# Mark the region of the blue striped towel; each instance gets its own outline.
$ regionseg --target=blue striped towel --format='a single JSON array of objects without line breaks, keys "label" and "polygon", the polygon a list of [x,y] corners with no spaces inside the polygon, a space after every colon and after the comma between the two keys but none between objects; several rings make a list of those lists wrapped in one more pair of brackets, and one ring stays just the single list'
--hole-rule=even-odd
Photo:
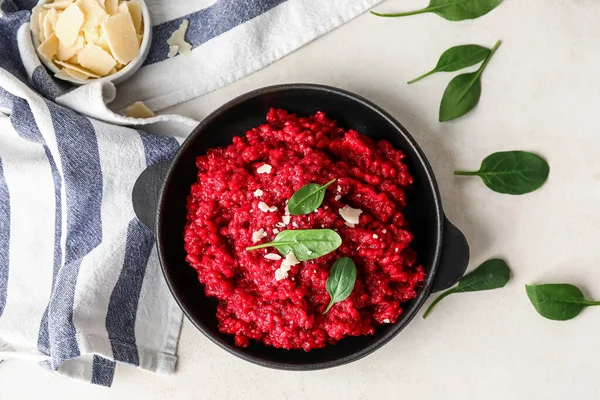
[{"label": "blue striped towel", "polygon": [[[135,180],[146,167],[173,156],[185,136],[197,122],[186,117],[161,115],[144,121],[122,116],[115,112],[140,99],[157,111],[223,86],[270,63],[377,4],[380,0],[215,0],[148,1],[153,19],[153,42],[146,64],[133,78],[117,87],[109,83],[94,83],[77,88],[57,80],[40,64],[32,44],[28,23],[34,0],[0,0],[0,360],[25,357],[63,375],[110,387],[117,362],[124,362],[153,372],[173,373],[182,314],[172,298],[160,273],[152,232],[135,217],[130,197]],[[191,55],[168,59],[166,40],[184,19],[191,21],[186,39],[194,48]],[[167,124],[170,136],[148,133]],[[130,127],[144,125],[144,131]]]}]

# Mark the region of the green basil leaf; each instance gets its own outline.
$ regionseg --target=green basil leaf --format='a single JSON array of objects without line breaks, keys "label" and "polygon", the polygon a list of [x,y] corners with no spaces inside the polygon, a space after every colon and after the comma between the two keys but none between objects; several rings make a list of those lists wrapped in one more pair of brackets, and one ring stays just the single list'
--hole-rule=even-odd
[{"label": "green basil leaf", "polygon": [[331,270],[326,283],[326,290],[330,296],[331,300],[324,313],[325,314],[329,311],[334,304],[343,301],[349,297],[354,288],[357,274],[356,267],[352,259],[348,257],[343,257],[335,262]]},{"label": "green basil leaf", "polygon": [[420,10],[408,12],[386,14],[371,12],[374,15],[382,17],[400,17],[420,14],[432,12],[445,19],[451,21],[459,21],[467,19],[474,19],[486,14],[498,6],[503,0],[430,0],[429,5],[425,8]]},{"label": "green basil leaf", "polygon": [[290,199],[288,205],[289,212],[293,215],[304,215],[312,212],[320,207],[324,199],[325,193],[327,188],[337,180],[335,179],[323,185],[311,183],[304,186],[294,193]]},{"label": "green basil leaf", "polygon": [[441,56],[435,68],[428,72],[408,82],[409,85],[431,75],[438,72],[454,72],[474,65],[486,59],[492,51],[485,47],[471,44],[452,47],[444,52]]},{"label": "green basil leaf", "polygon": [[455,293],[466,292],[481,291],[494,289],[504,287],[509,280],[510,274],[510,270],[505,261],[500,259],[490,259],[483,263],[476,269],[462,277],[455,289]]},{"label": "green basil leaf", "polygon": [[262,244],[246,248],[246,250],[252,250],[270,247],[274,247],[279,251],[282,256],[286,256],[291,250],[299,261],[304,261],[318,258],[334,251],[341,245],[342,240],[338,233],[330,229],[310,229],[308,230],[286,230],[279,233],[272,242]]},{"label": "green basil leaf", "polygon": [[509,151],[494,153],[484,159],[479,170],[480,171],[455,171],[454,175],[463,176],[479,176],[488,187],[497,192],[505,194],[520,195],[534,191],[543,185],[546,181],[549,175],[550,168],[546,161],[539,156],[533,153],[522,151]]},{"label": "green basil leaf", "polygon": [[548,319],[555,320],[568,320],[576,317],[586,306],[595,306],[600,305],[600,302],[589,301],[584,296],[580,289],[573,285],[567,284],[545,284],[541,285],[526,285],[526,293],[537,312],[542,316]]},{"label": "green basil leaf", "polygon": [[444,122],[455,119],[464,115],[474,108],[480,99],[481,91],[480,71],[475,72],[459,75],[452,79],[445,91],[442,98],[439,114],[439,121]]},{"label": "green basil leaf", "polygon": [[481,92],[481,75],[495,52],[499,46],[501,42],[498,40],[478,70],[472,73],[463,74],[457,76],[451,80],[444,93],[441,101],[439,113],[439,121],[443,122],[455,119],[467,113],[476,106],[480,98]]},{"label": "green basil leaf", "polygon": [[490,259],[471,272],[463,276],[456,287],[450,289],[440,295],[428,308],[422,318],[426,318],[437,304],[443,299],[449,295],[455,293],[462,293],[469,292],[490,290],[504,287],[509,280],[510,276],[510,270],[505,261],[498,259]]}]

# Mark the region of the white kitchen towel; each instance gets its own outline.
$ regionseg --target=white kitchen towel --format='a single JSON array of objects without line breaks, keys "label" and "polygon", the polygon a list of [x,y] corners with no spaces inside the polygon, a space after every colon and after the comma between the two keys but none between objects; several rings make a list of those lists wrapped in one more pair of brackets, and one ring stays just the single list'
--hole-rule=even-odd
[{"label": "white kitchen towel", "polygon": [[[146,121],[123,117],[114,112],[140,99],[157,111],[223,86],[270,63],[371,7],[380,0],[206,0],[151,1],[154,38],[147,63],[132,79],[115,88],[112,84],[94,83],[77,88],[55,79],[39,62],[31,41],[28,20],[34,0],[0,0],[0,352],[1,368],[9,368],[11,358],[26,358],[64,375],[107,386],[112,383],[116,362],[124,362],[151,371],[169,373],[174,371],[182,314],[169,293],[159,268],[152,232],[135,217],[130,198],[135,180],[148,165],[171,158],[196,121],[179,116],[160,116]],[[166,40],[185,18],[191,22],[186,39],[194,47],[191,55],[168,59]],[[152,134],[147,124],[143,131],[124,126],[144,125],[150,122],[169,124],[174,137]]]},{"label": "white kitchen towel", "polygon": [[[182,314],[169,293],[159,268],[152,232],[136,218],[130,199],[135,180],[147,166],[173,156],[180,144],[177,139],[110,124],[81,115],[42,97],[29,86],[17,62],[8,62],[0,54],[0,108],[8,115],[0,114],[0,359],[5,359],[0,368],[10,368],[10,358],[24,358],[37,361],[54,371],[101,385],[110,386],[117,360],[152,371],[168,373],[174,371]],[[6,20],[0,18],[0,36],[5,34]]]},{"label": "white kitchen towel", "polygon": [[[34,80],[46,87],[43,94],[59,103],[87,114],[86,104],[73,102],[71,90],[91,92],[86,96],[95,102],[106,101],[110,109],[118,112],[136,101],[143,101],[151,110],[158,111],[215,90],[262,68],[364,12],[383,0],[178,0],[174,2],[162,0],[146,0],[151,13],[153,37],[149,54],[143,66],[132,78],[118,85],[117,90],[108,82],[102,90],[90,85],[78,88],[54,81],[39,62],[32,46],[25,53],[21,53],[26,68]],[[168,59],[169,47],[166,41],[185,19],[190,23],[184,40],[193,45],[191,55],[178,55]],[[36,0],[5,0],[1,7],[6,11],[30,8],[36,4]],[[111,118],[101,114],[94,117],[114,123],[132,123],[118,120],[113,114]],[[102,99],[97,93],[108,92],[109,96]]]}]

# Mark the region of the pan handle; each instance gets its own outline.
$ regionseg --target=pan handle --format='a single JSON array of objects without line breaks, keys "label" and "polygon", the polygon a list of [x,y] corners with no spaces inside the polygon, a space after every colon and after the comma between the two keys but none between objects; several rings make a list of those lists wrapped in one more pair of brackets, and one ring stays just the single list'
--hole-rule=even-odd
[{"label": "pan handle", "polygon": [[134,211],[138,219],[154,232],[156,228],[156,220],[158,208],[158,204],[159,196],[163,186],[164,181],[171,165],[172,160],[167,160],[156,163],[144,170],[138,178],[134,186],[132,193],[132,200]]},{"label": "pan handle", "polygon": [[433,284],[430,293],[434,293],[448,288],[457,283],[464,274],[469,262],[470,252],[468,244],[463,233],[445,217],[444,228],[444,238],[441,258],[437,273]]}]

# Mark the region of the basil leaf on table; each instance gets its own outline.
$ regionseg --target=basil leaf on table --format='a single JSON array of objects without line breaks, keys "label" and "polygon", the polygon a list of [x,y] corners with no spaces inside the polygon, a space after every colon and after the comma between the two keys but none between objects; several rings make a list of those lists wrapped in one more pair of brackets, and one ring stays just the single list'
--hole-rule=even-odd
[{"label": "basil leaf on table", "polygon": [[509,280],[510,276],[510,270],[505,261],[498,259],[490,259],[471,272],[463,276],[456,287],[450,289],[440,295],[427,309],[423,316],[424,319],[430,314],[432,310],[439,302],[450,294],[489,290],[504,287]]},{"label": "basil leaf on table", "polygon": [[470,44],[471,45],[462,45],[453,47],[445,51],[441,56],[435,68],[428,72],[408,82],[409,85],[438,72],[454,72],[476,64],[486,59],[491,52],[491,50],[482,46]]},{"label": "basil leaf on table", "polygon": [[334,304],[342,301],[348,298],[352,292],[355,285],[356,277],[357,274],[356,267],[352,259],[348,257],[343,257],[335,262],[331,270],[326,283],[326,289],[331,298],[331,300],[324,313],[325,314],[331,309]]},{"label": "basil leaf on table", "polygon": [[542,316],[548,319],[561,321],[571,319],[575,317],[587,306],[596,306],[600,305],[600,301],[591,301],[587,300],[579,288],[570,284],[545,284],[541,285],[526,285],[526,292],[531,302],[538,313]]},{"label": "basil leaf on table", "polygon": [[326,189],[337,180],[335,179],[323,185],[312,183],[306,185],[297,190],[289,200],[288,207],[290,214],[295,215],[303,215],[311,213],[321,205],[324,199]]},{"label": "basil leaf on table", "polygon": [[308,230],[285,230],[279,233],[272,242],[262,244],[246,248],[246,250],[253,250],[270,247],[275,247],[284,258],[291,250],[299,261],[304,261],[319,258],[335,250],[341,245],[342,241],[341,237],[334,231],[330,229],[310,229]]},{"label": "basil leaf on table", "polygon": [[517,195],[525,194],[534,191],[543,185],[546,181],[549,175],[550,168],[546,161],[539,156],[533,153],[522,151],[495,152],[484,159],[478,171],[455,171],[454,174],[458,176],[479,176],[489,188],[499,193]]},{"label": "basil leaf on table", "polygon": [[480,99],[481,91],[481,75],[492,57],[500,45],[501,41],[497,41],[479,69],[475,72],[459,75],[451,80],[444,93],[441,101],[439,113],[439,121],[443,122],[455,119],[467,113],[475,107]]},{"label": "basil leaf on table", "polygon": [[378,13],[371,11],[371,14],[382,17],[399,17],[408,16],[432,12],[445,19],[451,21],[458,21],[477,18],[486,14],[498,6],[503,0],[430,0],[429,5],[423,9],[415,11],[398,13]]}]

